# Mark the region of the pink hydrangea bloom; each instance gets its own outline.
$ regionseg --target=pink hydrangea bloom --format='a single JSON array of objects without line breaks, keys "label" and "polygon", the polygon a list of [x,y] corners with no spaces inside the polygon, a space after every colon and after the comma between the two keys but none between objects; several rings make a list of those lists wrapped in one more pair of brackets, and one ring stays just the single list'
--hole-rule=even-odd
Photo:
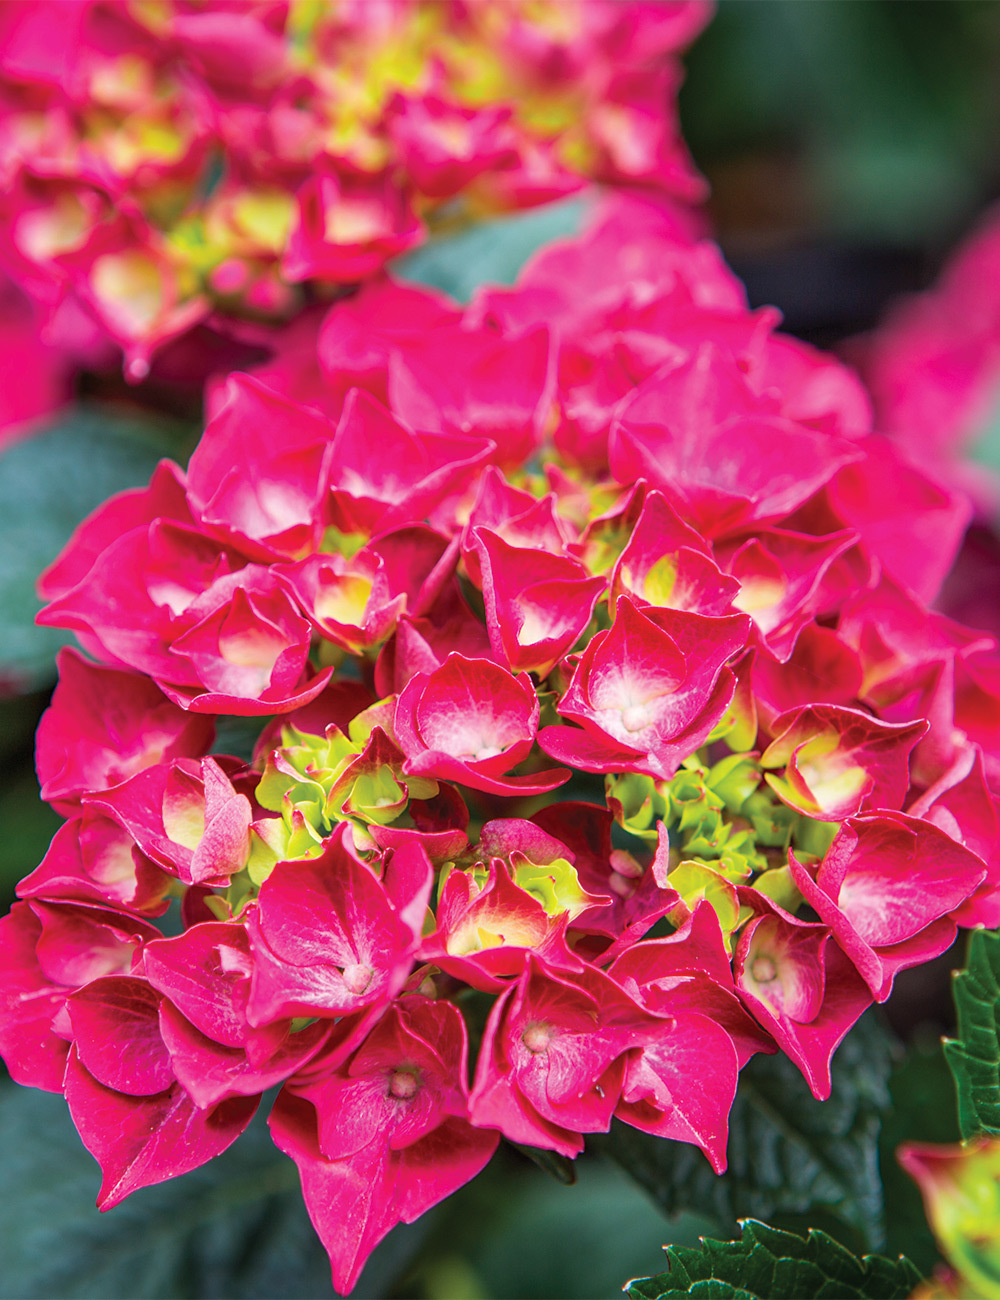
[{"label": "pink hydrangea bloom", "polygon": [[[313,287],[353,286],[426,238],[439,213],[447,220],[530,206],[577,191],[589,181],[636,186],[687,204],[705,194],[675,121],[680,55],[711,16],[709,0],[671,0],[654,8],[637,1],[599,0],[568,7],[499,0],[454,4],[416,0],[385,6],[356,2],[333,6],[237,5],[217,0],[193,8],[182,0],[151,8],[104,1],[10,0],[0,18],[0,72],[3,262],[44,311],[68,302],[124,350],[129,375],[142,378],[156,349],[201,325],[235,321],[253,325],[291,319]],[[491,341],[468,339],[480,375],[488,395]],[[426,400],[424,365],[416,365],[414,400]]]},{"label": "pink hydrangea bloom", "polygon": [[[215,391],[208,426],[187,473],[165,462],[147,488],[116,497],[90,516],[42,579],[46,622],[74,630],[90,658],[66,651],[61,682],[40,732],[38,762],[47,797],[70,816],[0,927],[0,1046],[16,1079],[66,1093],[73,1118],[104,1171],[101,1205],[193,1166],[236,1139],[265,1090],[280,1084],[271,1133],[298,1166],[306,1202],[341,1290],[350,1289],[374,1243],[475,1176],[502,1138],[571,1156],[615,1120],[698,1148],[721,1171],[739,1071],[756,1052],[784,1052],[819,1098],[829,1094],[831,1056],[866,1007],[889,996],[896,972],[942,953],[960,925],[995,924],[1000,912],[1000,660],[994,640],[928,609],[962,537],[968,502],[931,482],[873,430],[863,390],[845,366],[779,335],[774,312],[751,312],[714,247],[694,241],[661,206],[616,197],[581,237],[541,252],[512,289],[483,291],[467,309],[384,275],[291,335],[285,352]],[[253,27],[193,22],[178,35],[217,80],[230,42],[243,42],[265,103],[279,47]],[[250,763],[212,750],[216,715],[267,717]],[[399,128],[407,144],[457,121],[437,102]],[[155,922],[179,894],[181,932],[167,939]]]}]

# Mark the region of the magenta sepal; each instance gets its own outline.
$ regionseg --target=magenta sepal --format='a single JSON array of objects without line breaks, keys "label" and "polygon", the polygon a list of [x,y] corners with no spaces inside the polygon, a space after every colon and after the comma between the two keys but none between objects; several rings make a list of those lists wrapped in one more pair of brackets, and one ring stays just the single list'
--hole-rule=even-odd
[{"label": "magenta sepal", "polygon": [[734,955],[735,984],[746,1007],[800,1070],[817,1099],[829,1098],[831,1086],[830,1063],[837,1046],[872,1002],[872,994],[825,924],[799,921],[754,889],[740,888],[740,901],[758,914],[745,925]]},{"label": "magenta sepal", "polygon": [[[433,877],[431,865],[419,844],[409,844],[395,851],[401,862],[381,880],[345,846],[350,829],[345,822],[328,840],[324,854],[317,859],[280,864],[262,886],[256,906],[249,909],[248,926],[254,962],[247,1016],[250,1025],[261,1026],[278,1019],[301,1015],[341,1016],[369,1007],[385,1006],[402,988],[411,968]],[[404,885],[393,898],[387,886],[400,877]]]},{"label": "magenta sepal", "polygon": [[92,1076],[107,1088],[134,1096],[147,1096],[167,1090],[175,1080],[168,1053],[160,1035],[158,1023],[159,993],[142,977],[130,975],[108,975],[90,982],[67,1000],[67,1008],[77,1057]]},{"label": "magenta sepal", "polygon": [[579,975],[551,969],[535,953],[529,953],[520,979],[495,1001],[485,1030],[470,1101],[473,1123],[499,1128],[510,1140],[528,1143],[572,1157],[582,1149],[581,1133],[607,1131],[620,1095],[628,1050],[646,1042],[664,1023],[643,1010],[616,982],[594,967],[586,966]]},{"label": "magenta sepal", "polygon": [[279,1096],[269,1120],[274,1141],[297,1162],[309,1215],[330,1256],[334,1286],[343,1293],[352,1288],[370,1251],[396,1222],[410,1222],[477,1174],[493,1154],[500,1135],[470,1126],[467,1116],[466,1033],[460,1013],[452,1004],[409,995],[395,1003],[348,1061]]},{"label": "magenta sepal", "polygon": [[67,1059],[64,1089],[72,1118],[83,1142],[101,1166],[103,1178],[97,1202],[99,1210],[108,1210],[138,1189],[173,1178],[198,1167],[220,1154],[245,1130],[258,1106],[259,1097],[231,1099],[208,1111],[197,1108],[178,1083],[154,1095],[135,1096],[113,1090],[98,1082],[81,1063],[74,1048]]},{"label": "magenta sepal", "polygon": [[571,775],[563,769],[550,769],[525,775],[509,775],[511,769],[528,757],[537,733],[540,704],[527,673],[516,677],[497,664],[484,660],[471,660],[452,652],[437,670],[415,675],[397,699],[393,724],[399,746],[408,757],[403,771],[450,781],[494,795],[541,794],[562,785]]},{"label": "magenta sepal", "polygon": [[805,899],[832,931],[879,1003],[887,1000],[897,971],[929,960],[944,951],[955,938],[956,924],[948,914],[960,907],[975,891],[986,874],[982,861],[931,823],[896,812],[883,811],[845,820],[823,861],[814,869],[805,868],[790,851],[789,860],[793,879]]}]

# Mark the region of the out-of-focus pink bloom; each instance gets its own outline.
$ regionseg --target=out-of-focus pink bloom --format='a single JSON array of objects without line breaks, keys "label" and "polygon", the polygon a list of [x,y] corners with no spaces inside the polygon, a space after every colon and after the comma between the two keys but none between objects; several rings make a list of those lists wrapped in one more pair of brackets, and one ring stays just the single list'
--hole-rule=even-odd
[{"label": "out-of-focus pink bloom", "polygon": [[4,177],[4,261],[49,314],[67,303],[123,349],[130,378],[144,378],[157,351],[203,322],[224,329],[290,319],[315,289],[354,285],[427,237],[428,219],[467,222],[486,212],[529,206],[579,190],[589,181],[635,186],[682,204],[705,193],[680,137],[674,104],[681,77],[679,55],[711,15],[706,0],[689,0],[662,21],[650,19],[642,3],[599,0],[554,18],[548,10],[500,0],[459,7],[415,0],[369,14],[365,5],[304,13],[285,7],[190,6],[174,0],[157,12],[75,2],[7,5],[0,28],[0,170]]}]

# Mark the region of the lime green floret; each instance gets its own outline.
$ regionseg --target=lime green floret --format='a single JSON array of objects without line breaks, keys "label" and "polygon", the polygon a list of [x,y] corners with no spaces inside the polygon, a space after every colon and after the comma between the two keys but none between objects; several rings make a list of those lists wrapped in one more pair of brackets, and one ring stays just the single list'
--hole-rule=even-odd
[{"label": "lime green floret", "polygon": [[249,871],[254,879],[264,879],[277,860],[315,856],[324,840],[338,823],[349,820],[355,829],[355,841],[365,844],[365,826],[391,824],[405,813],[410,797],[427,800],[438,793],[437,782],[421,777],[402,778],[399,763],[379,761],[367,755],[369,738],[361,729],[356,735],[346,735],[333,725],[322,735],[307,734],[289,726],[282,730],[282,746],[270,754],[255,796],[262,807],[280,814],[280,818],[258,823]]},{"label": "lime green floret", "polygon": [[567,912],[572,920],[590,904],[590,898],[581,887],[575,868],[567,859],[559,858],[545,865],[539,865],[526,860],[520,860],[521,855],[513,855],[519,860],[513,863],[515,884],[540,902],[547,914],[557,917]]},{"label": "lime green floret", "polygon": [[349,766],[362,752],[364,745],[353,741],[337,728],[329,728],[326,735],[310,735],[287,725],[282,732],[282,746],[271,753],[255,795],[260,806],[284,815],[293,808],[297,809],[315,830],[328,834],[333,825],[329,815],[329,802],[332,791]]},{"label": "lime green floret", "polygon": [[633,773],[606,778],[607,800],[621,826],[628,832],[652,844],[657,840],[657,825],[663,821],[669,833],[672,858],[703,863],[726,878],[741,883],[784,864],[789,846],[808,858],[823,856],[836,828],[804,817],[780,802],[763,781],[755,756],[733,753],[711,766],[694,754],[668,782]]}]

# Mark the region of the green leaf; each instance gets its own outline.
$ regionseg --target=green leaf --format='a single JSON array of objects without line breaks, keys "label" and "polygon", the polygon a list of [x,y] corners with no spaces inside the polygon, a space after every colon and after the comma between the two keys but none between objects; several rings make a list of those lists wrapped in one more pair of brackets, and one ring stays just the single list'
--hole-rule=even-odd
[{"label": "green leaf", "polygon": [[[83,1300],[128,1297],[132,1300],[241,1300],[252,1297],[316,1299],[333,1296],[328,1260],[306,1216],[294,1165],[272,1145],[262,1116],[226,1153],[190,1174],[135,1194],[102,1216],[93,1205],[100,1179],[97,1167],[74,1131],[62,1097],[0,1084],[0,1201],[3,1205],[3,1230],[0,1234],[0,1299],[5,1300]],[[425,1232],[420,1226],[395,1231],[376,1251],[359,1286],[359,1295],[379,1295],[391,1288],[408,1266]]]},{"label": "green leaf", "polygon": [[937,1263],[941,1262],[941,1255],[927,1221],[919,1189],[915,1181],[898,1163],[896,1151],[903,1142],[953,1144],[959,1140],[954,1082],[943,1053],[940,1039],[928,1029],[916,1032],[904,1058],[896,1065],[890,1080],[891,1107],[884,1121],[880,1138],[880,1162],[885,1198],[886,1235],[885,1248],[891,1254],[904,1254],[926,1274],[930,1274]]},{"label": "green leaf", "polygon": [[1000,1135],[1000,960],[1000,934],[977,930],[971,935],[964,970],[955,975],[953,988],[958,1022],[957,1038],[945,1043],[945,1054],[954,1077],[958,1095],[959,1126],[964,1140],[981,1134]]},{"label": "green leaf", "polygon": [[512,285],[524,264],[533,253],[552,240],[578,233],[586,208],[585,200],[572,199],[544,205],[532,210],[481,223],[453,234],[440,236],[393,264],[394,275],[442,290],[461,302],[467,302],[482,284]]},{"label": "green leaf", "polygon": [[435,1221],[403,1294],[411,1300],[502,1300],[513,1296],[520,1300],[592,1300],[619,1295],[624,1277],[660,1268],[664,1240],[694,1246],[700,1236],[715,1231],[713,1223],[690,1215],[667,1221],[634,1182],[614,1165],[584,1153],[576,1162],[578,1178],[573,1186],[560,1186],[504,1142],[487,1169],[434,1211]]},{"label": "green leaf", "polygon": [[878,1163],[878,1140],[882,1119],[889,1105],[890,1040],[887,1029],[869,1012],[846,1038],[834,1059],[832,1095],[827,1101],[815,1101],[797,1068],[784,1055],[756,1056],[743,1072],[731,1115],[727,1173],[717,1177],[696,1147],[659,1139],[616,1122],[609,1137],[592,1142],[622,1165],[668,1213],[686,1210],[711,1216],[725,1230],[732,1231],[743,1214],[799,1226],[793,1217],[808,1213],[813,1226],[819,1215],[852,1228],[864,1250],[882,1246],[884,1201]]},{"label": "green leaf", "polygon": [[271,716],[261,717],[251,717],[221,716],[216,721],[216,734],[213,752],[232,755],[250,763],[258,740],[263,730],[273,720]]},{"label": "green leaf", "polygon": [[53,677],[52,659],[60,646],[73,638],[57,629],[35,627],[34,618],[40,607],[35,591],[36,576],[57,556],[78,524],[107,498],[118,491],[145,483],[160,458],[177,454],[181,439],[159,422],[141,422],[109,408],[79,406],[68,411],[56,426],[9,448],[0,457],[0,615],[0,682],[21,692],[43,685]]},{"label": "green leaf", "polygon": [[810,1230],[806,1238],[751,1220],[743,1221],[741,1240],[726,1242],[703,1238],[699,1248],[666,1247],[670,1268],[660,1275],[631,1282],[626,1289],[632,1300],[671,1300],[692,1295],[721,1300],[898,1300],[909,1296],[922,1276],[905,1256],[894,1260],[873,1254],[859,1259],[822,1231]]}]

